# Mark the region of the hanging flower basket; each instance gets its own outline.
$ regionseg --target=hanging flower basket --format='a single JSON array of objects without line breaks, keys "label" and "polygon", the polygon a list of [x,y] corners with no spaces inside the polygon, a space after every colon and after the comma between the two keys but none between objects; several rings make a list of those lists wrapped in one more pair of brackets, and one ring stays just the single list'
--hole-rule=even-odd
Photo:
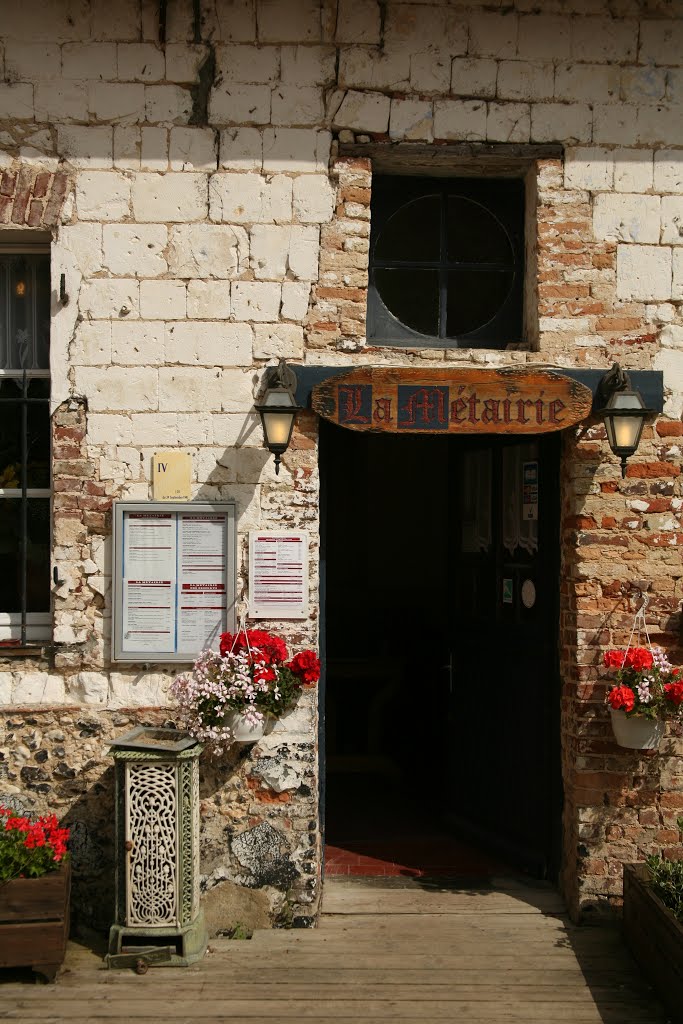
[{"label": "hanging flower basket", "polygon": [[263,736],[271,720],[278,718],[296,703],[303,687],[315,684],[320,676],[320,664],[316,654],[308,649],[289,659],[286,645],[282,638],[265,631],[240,628],[236,634],[224,633],[220,639],[220,651],[206,650],[198,656],[191,671],[178,677],[171,686],[171,691],[180,706],[185,727],[191,735],[218,753],[233,743],[254,743]]},{"label": "hanging flower basket", "polygon": [[616,742],[620,746],[627,748],[648,750],[658,748],[665,731],[665,723],[661,720],[651,719],[636,715],[631,717],[627,716],[626,711],[610,709],[612,726]]}]

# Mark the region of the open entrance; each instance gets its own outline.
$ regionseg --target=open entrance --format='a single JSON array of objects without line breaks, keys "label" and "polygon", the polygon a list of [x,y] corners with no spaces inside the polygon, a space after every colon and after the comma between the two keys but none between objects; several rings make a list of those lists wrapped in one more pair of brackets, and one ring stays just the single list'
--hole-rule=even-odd
[{"label": "open entrance", "polygon": [[560,706],[558,661],[559,573],[559,434],[520,438],[489,436],[475,438],[363,433],[321,422],[321,452],[324,584],[325,690],[325,824],[329,873],[487,875],[510,864],[539,877],[554,877],[558,870],[561,809],[559,738]]}]

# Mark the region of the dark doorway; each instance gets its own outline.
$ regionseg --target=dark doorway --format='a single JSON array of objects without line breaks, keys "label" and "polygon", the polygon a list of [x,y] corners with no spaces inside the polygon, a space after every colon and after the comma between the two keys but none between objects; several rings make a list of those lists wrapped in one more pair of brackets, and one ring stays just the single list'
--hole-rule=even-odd
[{"label": "dark doorway", "polygon": [[539,877],[555,877],[559,861],[561,798],[559,743],[558,621],[559,609],[559,436],[522,438],[488,437],[479,439],[352,432],[321,421],[321,473],[325,585],[324,620],[326,679],[324,740],[326,761],[325,820],[328,859],[372,867],[372,859],[397,865],[399,874],[489,874],[506,862]]}]

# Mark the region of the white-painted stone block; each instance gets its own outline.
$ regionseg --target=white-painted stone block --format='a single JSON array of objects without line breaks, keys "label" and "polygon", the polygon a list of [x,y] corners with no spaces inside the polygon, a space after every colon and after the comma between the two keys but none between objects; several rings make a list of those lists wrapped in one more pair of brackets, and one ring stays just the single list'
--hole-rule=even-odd
[{"label": "white-painted stone block", "polygon": [[119,43],[117,49],[117,79],[128,82],[151,82],[160,81],[165,78],[165,62],[164,53],[156,45],[149,43]]},{"label": "white-painted stone block", "polygon": [[58,79],[61,75],[61,56],[59,44],[44,42],[28,42],[16,39],[6,38],[4,49],[6,80],[10,82],[31,82],[42,79]]},{"label": "white-painted stone block", "polygon": [[312,280],[318,276],[319,229],[315,226],[287,226],[255,225],[251,232],[251,251],[250,264],[257,279],[266,280],[278,280],[285,277],[288,269],[299,279]]},{"label": "white-painted stone block", "polygon": [[518,27],[518,17],[514,12],[504,13],[475,11],[471,14],[468,53],[473,56],[489,56],[503,59],[514,55],[517,51]]},{"label": "white-painted stone block", "polygon": [[147,707],[161,707],[168,706],[171,702],[168,694],[171,678],[167,675],[159,673],[151,673],[133,674],[112,672],[110,678],[108,708]]},{"label": "white-painted stone block", "polygon": [[620,68],[607,65],[592,65],[583,63],[572,62],[558,65],[555,70],[555,96],[558,100],[573,102],[604,103],[618,101],[620,92]]},{"label": "white-painted stone block", "polygon": [[166,324],[166,339],[165,343],[166,359],[167,364],[228,367],[233,366],[249,366],[252,362],[252,331],[249,325],[218,322],[190,322]]},{"label": "white-painted stone block", "polygon": [[12,692],[12,703],[19,706],[46,705],[58,705],[64,703],[65,690],[64,679],[60,676],[43,672],[23,672],[15,676]]},{"label": "white-painted stone block", "polygon": [[618,104],[595,104],[593,115],[593,141],[599,144],[606,144],[626,146],[634,145],[641,141],[641,135],[638,125],[638,108],[624,103]]},{"label": "white-painted stone block", "polygon": [[129,444],[133,442],[131,418],[127,415],[91,413],[88,417],[88,430],[87,439],[90,444]]},{"label": "white-painted stone block", "polygon": [[670,19],[654,20],[647,19],[642,21],[640,25],[640,39],[639,62],[643,64],[668,65],[676,66],[680,64],[683,51],[683,25],[678,12],[676,17]]},{"label": "white-painted stone block", "polygon": [[227,281],[205,280],[189,280],[187,287],[187,315],[190,319],[211,320],[224,320],[229,318],[231,313],[230,286]]},{"label": "white-painted stone block", "polygon": [[173,127],[170,133],[170,166],[172,171],[205,170],[216,170],[218,162],[218,134],[207,128],[181,127]]},{"label": "white-painted stone block", "polygon": [[614,188],[620,192],[641,193],[649,191],[653,185],[653,152],[649,150],[633,149],[619,149],[614,152]]},{"label": "white-painted stone block", "polygon": [[271,100],[271,124],[279,126],[315,126],[321,123],[324,115],[323,106],[323,95],[320,87],[300,87],[284,85],[279,85],[273,90]]},{"label": "white-painted stone block", "polygon": [[132,189],[133,209],[136,220],[144,222],[183,222],[205,219],[207,211],[207,174],[184,172],[184,173],[152,174],[144,173],[137,176]]},{"label": "white-painted stone block", "polygon": [[85,367],[76,369],[75,380],[75,394],[87,396],[89,409],[94,412],[119,411],[128,411],[133,408],[139,411],[158,409],[158,372],[156,368],[144,367],[114,367],[98,368]]},{"label": "white-painted stone block", "polygon": [[481,101],[457,100],[437,100],[434,104],[434,138],[455,141],[480,141],[486,138],[486,122],[487,112],[486,103]]},{"label": "white-painted stone block", "polygon": [[11,704],[12,697],[13,677],[12,672],[2,672],[0,675],[0,706],[3,706]]},{"label": "white-painted stone block", "polygon": [[254,331],[254,346],[253,353],[255,359],[304,359],[304,343],[303,328],[297,324],[279,323],[278,324],[256,325]]},{"label": "white-painted stone block", "polygon": [[621,299],[632,299],[644,301],[658,301],[667,300],[672,297],[672,251],[670,247],[656,246],[630,245],[622,244],[617,247],[617,297]]},{"label": "white-painted stone block", "polygon": [[564,15],[535,13],[521,16],[519,22],[517,53],[519,57],[531,60],[559,60],[569,56],[571,43],[570,28],[570,19]]},{"label": "white-painted stone block", "polygon": [[122,365],[146,365],[150,366],[159,365],[165,363],[164,352],[164,323],[160,321],[138,321],[128,323],[119,321],[112,324],[112,363]]},{"label": "white-painted stone block", "polygon": [[675,150],[664,149],[654,152],[654,187],[656,191],[666,193],[683,193],[683,150]]},{"label": "white-painted stone block", "polygon": [[79,297],[79,311],[85,317],[91,319],[114,319],[125,318],[134,319],[139,316],[139,284],[137,280],[127,279],[108,279],[102,278],[83,282]]},{"label": "white-painted stone block", "polygon": [[623,242],[658,243],[660,235],[660,200],[658,196],[648,196],[633,194],[610,194],[604,193],[596,196],[594,203],[593,222],[595,237],[601,240]]},{"label": "white-painted stone block", "polygon": [[665,416],[674,419],[680,419],[683,415],[683,352],[667,349],[658,351],[655,357],[653,368],[663,372],[663,378],[665,400],[663,412]]},{"label": "white-painted stone block", "polygon": [[631,103],[663,102],[666,96],[667,76],[664,70],[650,67],[640,68],[622,68],[621,75],[621,88],[623,99]]},{"label": "white-painted stone block", "polygon": [[84,704],[93,705],[103,705],[107,702],[109,690],[109,683],[108,676],[103,673],[95,672],[81,672],[67,679],[66,690],[67,703],[74,700]]},{"label": "white-painted stone block", "polygon": [[146,413],[134,414],[131,418],[131,444],[139,446],[156,446],[167,445],[175,447],[180,443],[185,443],[185,436],[178,431],[178,414],[174,413]]},{"label": "white-painted stone block", "polygon": [[[113,5],[110,0],[90,0],[90,32],[93,39],[100,39],[126,41],[134,41],[138,39],[140,34],[140,6],[136,0],[119,0]],[[82,34],[85,26],[81,26]]]},{"label": "white-painted stone block", "polygon": [[457,96],[476,96],[481,99],[495,98],[496,93],[498,62],[492,59],[455,58],[452,63],[451,86],[452,93]]},{"label": "white-painted stone block", "polygon": [[44,83],[37,82],[34,88],[34,104],[36,121],[66,121],[71,120],[88,121],[88,103],[87,94],[81,84],[58,80]]},{"label": "white-painted stone block", "polygon": [[224,81],[229,83],[274,85],[280,78],[280,48],[275,46],[239,45],[220,45],[216,50],[218,72]]},{"label": "white-painted stone block", "polygon": [[677,248],[673,250],[672,267],[672,298],[678,300],[683,299],[683,250]]},{"label": "white-painted stone block", "polygon": [[499,62],[497,85],[497,95],[500,100],[518,100],[532,102],[551,99],[553,95],[554,85],[554,66],[549,63],[532,62],[516,60]]},{"label": "white-painted stone block", "polygon": [[221,409],[222,397],[221,370],[205,369],[195,366],[191,367],[162,367],[159,371],[159,410],[163,412],[176,411],[182,412],[195,411],[217,411]]},{"label": "white-painted stone block", "polygon": [[631,63],[636,57],[638,37],[638,21],[634,18],[618,18],[585,16],[573,18],[571,26],[571,56],[579,61],[596,62]]},{"label": "white-painted stone block", "polygon": [[161,280],[151,281],[143,280],[140,285],[140,314],[145,319],[160,319],[165,320],[186,319],[186,286],[184,281],[168,280]]},{"label": "white-painted stone block", "polygon": [[163,252],[168,242],[168,230],[164,225],[154,224],[119,224],[103,226],[104,266],[113,274],[123,276],[132,272],[138,277],[153,277],[166,273],[168,268]]},{"label": "white-painted stone block", "polygon": [[536,103],[531,106],[531,142],[560,142],[573,145],[591,140],[592,130],[592,112],[590,106],[586,104]]},{"label": "white-painted stone block", "polygon": [[141,135],[140,154],[140,170],[145,171],[153,171],[164,174],[168,169],[169,163],[168,151],[169,147],[169,130],[164,127],[143,127],[140,131]]},{"label": "white-painted stone block", "polygon": [[339,0],[337,9],[335,41],[340,44],[354,44],[372,45],[380,43],[381,17],[379,4],[376,0],[360,3],[355,0]]},{"label": "white-painted stone block", "polygon": [[310,173],[326,171],[328,166],[331,140],[331,133],[324,131],[314,132],[309,129],[295,128],[267,128],[263,134],[263,167],[265,172]]},{"label": "white-painted stone block", "polygon": [[380,93],[348,91],[345,96],[334,118],[334,127],[339,128],[345,128],[360,132],[387,133],[391,105],[389,97]]},{"label": "white-painted stone block", "polygon": [[188,88],[174,84],[172,85],[157,85],[145,87],[145,114],[147,122],[156,123],[185,124],[189,121],[193,108],[191,92]]},{"label": "white-painted stone block", "polygon": [[607,191],[612,189],[614,176],[614,160],[613,153],[608,149],[596,147],[568,148],[565,154],[565,187],[571,189],[583,189],[593,191]]},{"label": "white-painted stone block", "polygon": [[248,236],[245,229],[228,225],[200,224],[178,226],[171,228],[168,254],[170,271],[178,278],[230,278],[239,274],[247,267],[249,247]]},{"label": "white-painted stone block", "polygon": [[410,68],[410,49],[401,48],[397,50],[383,51],[378,49],[359,46],[348,48],[343,48],[340,53],[339,64],[338,85],[341,90],[349,89],[353,90],[362,89],[399,91],[404,92],[409,90]]},{"label": "white-painted stone block", "polygon": [[231,128],[220,132],[220,167],[227,169],[245,171],[253,170],[260,171],[263,163],[263,139],[261,131],[257,128],[248,127],[244,128]]},{"label": "white-painted stone block", "polygon": [[69,357],[73,365],[108,365],[111,361],[112,348],[111,343],[111,321],[93,321],[83,320],[78,324],[73,341],[70,346]]},{"label": "white-painted stone block", "polygon": [[113,128],[109,126],[90,126],[60,125],[57,129],[57,154],[65,159],[75,167],[89,169],[107,169],[113,167]]},{"label": "white-painted stone block", "polygon": [[114,142],[113,146],[114,166],[119,169],[128,170],[140,170],[141,144],[141,134],[138,126],[124,126],[116,125],[113,129],[113,136]]},{"label": "white-painted stone block", "polygon": [[[229,448],[246,446],[250,447],[260,447],[263,443],[263,435],[259,415],[255,413],[246,415],[238,414],[221,413],[212,415],[213,444]],[[240,530],[245,530],[245,524],[240,520]]]},{"label": "white-painted stone block", "polygon": [[419,93],[426,93],[447,94],[450,89],[452,59],[449,52],[437,49],[431,49],[424,52],[412,54],[410,60],[410,85],[412,90]]},{"label": "white-painted stone block", "polygon": [[238,281],[232,284],[232,304],[233,316],[238,320],[249,321],[274,322],[279,319],[281,296],[281,285],[277,283]]},{"label": "white-painted stone block", "polygon": [[102,226],[96,223],[85,222],[60,226],[59,230],[58,247],[72,256],[80,272],[87,277],[91,276],[102,270],[103,251],[102,246]]},{"label": "white-painted stone block", "polygon": [[210,215],[212,220],[234,223],[245,223],[290,222],[292,217],[292,179],[283,175],[275,175],[269,181],[254,173],[247,174],[217,173],[209,179]]},{"label": "white-painted stone block", "polygon": [[431,101],[417,100],[406,98],[394,97],[391,102],[389,129],[389,135],[392,140],[418,140],[432,142],[434,137],[434,115]]},{"label": "white-painted stone block", "polygon": [[658,105],[640,105],[637,109],[637,138],[640,143],[658,145],[669,145],[672,139],[680,138],[681,111],[680,104],[672,106],[662,104]]},{"label": "white-painted stone block", "polygon": [[222,408],[224,412],[248,413],[252,411],[255,398],[255,388],[258,384],[259,376],[253,370],[224,369],[222,375]]},{"label": "white-painted stone block", "polygon": [[662,196],[661,203],[662,229],[661,242],[675,245],[683,245],[683,196],[670,196]]},{"label": "white-painted stone block", "polygon": [[293,213],[296,220],[307,223],[322,223],[330,221],[333,214],[335,198],[335,193],[327,177],[322,175],[308,175],[295,178],[293,188]]},{"label": "white-painted stone block", "polygon": [[267,85],[258,85],[224,84],[213,89],[209,101],[209,119],[211,124],[220,125],[251,125],[268,124],[270,120],[271,88]]},{"label": "white-painted stone block", "polygon": [[282,283],[282,299],[281,314],[284,319],[301,322],[307,315],[311,289],[310,284],[303,282],[293,282],[287,281]]},{"label": "white-painted stone block", "polygon": [[76,206],[79,218],[83,220],[116,221],[128,217],[130,213],[130,199],[131,187],[130,182],[123,174],[116,171],[87,171],[78,175],[76,183]]},{"label": "white-painted stone block", "polygon": [[104,82],[98,82],[90,85],[89,90],[89,108],[94,118],[99,121],[107,121],[125,124],[138,123],[145,120],[145,87],[141,84],[124,84]]},{"label": "white-painted stone block", "polygon": [[336,55],[334,47],[328,46],[283,46],[281,50],[281,79],[284,84],[304,86],[330,84],[334,80]]},{"label": "white-painted stone block", "polygon": [[111,80],[116,78],[116,44],[112,42],[73,42],[64,44],[62,48],[62,75],[65,79],[86,80]]},{"label": "white-painted stone block", "polygon": [[383,38],[384,44],[388,50],[401,50],[409,52],[423,51],[438,42],[449,50],[453,55],[464,54],[467,50],[468,39],[467,22],[461,10],[448,6],[429,6],[427,16],[422,3],[392,4],[386,8]]},{"label": "white-painted stone block", "polygon": [[683,326],[670,324],[663,328],[660,335],[660,342],[661,348],[665,348],[683,350]]},{"label": "white-painted stone block", "polygon": [[196,82],[199,70],[207,57],[208,51],[206,46],[201,44],[192,44],[185,42],[167,42],[165,49],[166,55],[166,77],[168,81],[189,84]]},{"label": "white-painted stone block", "polygon": [[318,0],[292,0],[284,6],[280,0],[256,0],[258,32],[259,40],[265,43],[293,43],[316,43],[321,41],[321,12]]},{"label": "white-painted stone block", "polygon": [[486,127],[486,136],[488,141],[505,142],[528,142],[530,138],[530,109],[528,105],[515,103],[489,103]]},{"label": "white-painted stone block", "polygon": [[178,437],[183,439],[184,444],[197,444],[204,445],[213,443],[213,423],[211,414],[207,412],[203,413],[193,413],[189,414],[180,412],[178,416]]}]

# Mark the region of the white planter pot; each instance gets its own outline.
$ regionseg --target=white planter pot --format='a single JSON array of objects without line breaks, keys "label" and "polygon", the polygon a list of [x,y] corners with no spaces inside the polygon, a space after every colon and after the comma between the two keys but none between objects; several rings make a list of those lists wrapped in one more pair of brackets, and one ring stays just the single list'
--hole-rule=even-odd
[{"label": "white planter pot", "polygon": [[268,716],[265,716],[261,722],[255,724],[247,719],[244,714],[237,712],[228,712],[224,717],[224,722],[231,730],[235,741],[239,743],[252,743],[257,741],[263,737],[268,721]]},{"label": "white planter pot", "polygon": [[623,747],[634,749],[657,749],[664,734],[665,724],[662,720],[654,720],[639,716],[628,717],[623,710],[610,709],[613,730],[617,744]]}]

